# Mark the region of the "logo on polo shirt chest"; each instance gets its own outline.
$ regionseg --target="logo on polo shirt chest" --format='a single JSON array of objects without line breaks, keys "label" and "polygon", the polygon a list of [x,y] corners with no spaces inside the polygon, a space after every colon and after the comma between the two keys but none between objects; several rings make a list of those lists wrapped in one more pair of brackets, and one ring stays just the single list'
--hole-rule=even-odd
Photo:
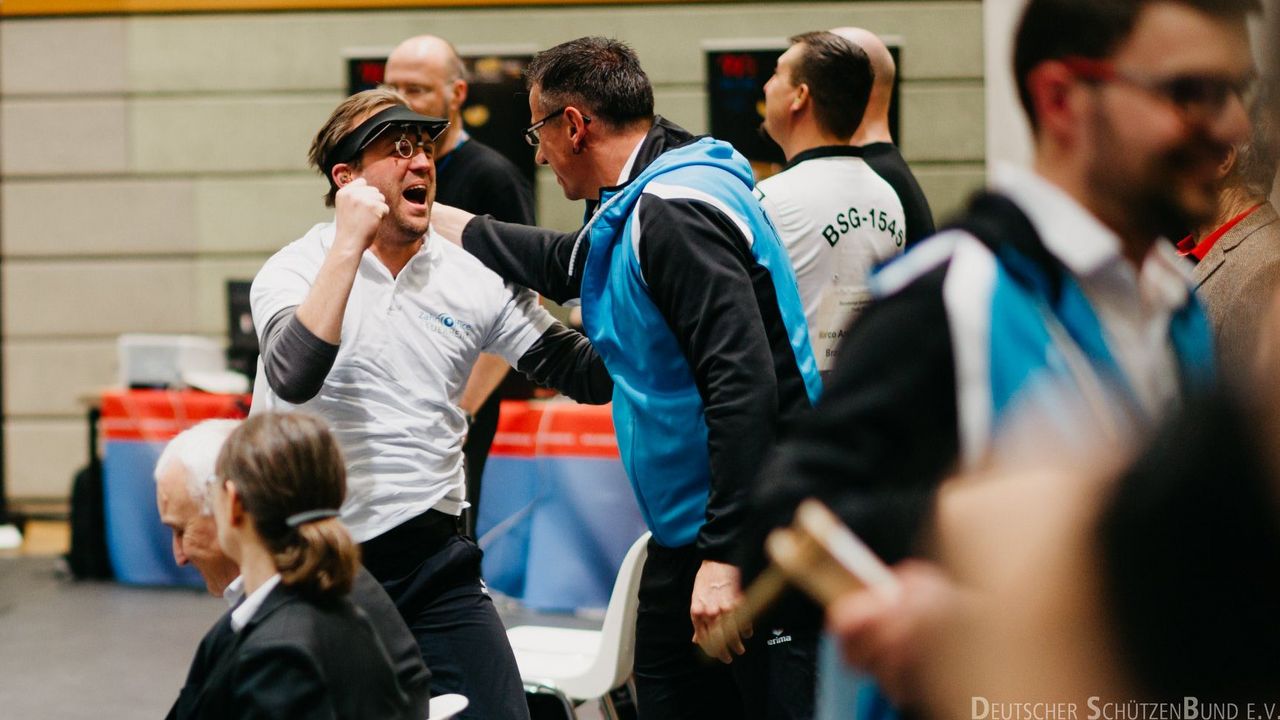
[{"label": "logo on polo shirt chest", "polygon": [[418,317],[429,331],[444,335],[451,335],[461,340],[468,333],[474,332],[474,326],[466,321],[456,318],[448,313],[434,313],[424,310],[419,313]]}]

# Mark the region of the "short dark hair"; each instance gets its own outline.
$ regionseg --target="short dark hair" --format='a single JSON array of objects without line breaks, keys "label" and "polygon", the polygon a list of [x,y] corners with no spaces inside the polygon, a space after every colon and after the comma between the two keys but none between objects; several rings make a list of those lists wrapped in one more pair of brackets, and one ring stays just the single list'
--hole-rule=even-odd
[{"label": "short dark hair", "polygon": [[827,31],[802,33],[789,39],[793,45],[802,44],[802,51],[791,80],[794,85],[807,84],[813,99],[816,119],[823,129],[841,138],[852,137],[861,122],[869,100],[874,74],[870,61],[864,50],[842,37]]},{"label": "short dark hair", "polygon": [[1043,62],[1074,56],[1099,59],[1109,57],[1130,34],[1139,15],[1148,6],[1163,2],[1177,3],[1217,17],[1236,17],[1260,10],[1260,0],[1029,0],[1015,35],[1014,52],[1014,74],[1021,103],[1033,128],[1038,124],[1028,87],[1029,74]]},{"label": "short dark hair", "polygon": [[617,39],[588,36],[565,42],[537,54],[526,69],[526,85],[531,89],[535,86],[540,88],[544,109],[567,104],[584,105],[597,118],[616,128],[652,120],[654,113],[654,102],[652,86],[633,49]]}]

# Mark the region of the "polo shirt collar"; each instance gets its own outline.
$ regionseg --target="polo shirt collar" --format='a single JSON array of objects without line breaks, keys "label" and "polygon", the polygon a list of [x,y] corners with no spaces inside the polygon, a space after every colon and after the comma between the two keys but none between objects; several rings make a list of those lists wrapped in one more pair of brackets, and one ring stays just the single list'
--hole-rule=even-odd
[{"label": "polo shirt collar", "polygon": [[[434,226],[430,226],[422,245],[409,264],[414,264],[419,257],[427,257],[433,264],[439,261],[441,257],[441,243],[450,242],[435,230]],[[336,218],[324,230],[321,239],[321,246],[326,253],[331,249],[336,233]],[[385,270],[380,261],[371,251],[371,249],[366,249],[363,255],[363,260],[374,263]]]},{"label": "polo shirt collar", "polygon": [[833,157],[863,157],[865,152],[863,147],[842,145],[834,145],[832,146],[821,146],[810,148],[794,155],[791,160],[786,163],[782,170],[787,170],[804,161],[815,159]]}]

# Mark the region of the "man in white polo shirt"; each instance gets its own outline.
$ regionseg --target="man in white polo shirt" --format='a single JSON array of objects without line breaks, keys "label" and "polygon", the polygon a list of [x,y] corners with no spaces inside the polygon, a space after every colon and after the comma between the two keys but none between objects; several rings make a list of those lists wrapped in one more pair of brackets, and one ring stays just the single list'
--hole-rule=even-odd
[{"label": "man in white polo shirt", "polygon": [[902,203],[893,187],[862,160],[863,149],[848,145],[866,110],[874,75],[865,51],[831,32],[812,32],[791,37],[791,46],[779,59],[775,73],[765,85],[765,131],[781,146],[788,161],[783,171],[758,183],[755,193],[784,243],[796,275],[815,359],[824,375],[834,364],[836,349],[850,322],[871,299],[868,280],[871,269],[902,252],[905,243],[906,225]]},{"label": "man in white polo shirt", "polygon": [[254,280],[251,305],[262,348],[253,410],[300,409],[325,418],[342,446],[348,469],[348,494],[341,516],[362,548],[363,563],[388,591],[416,637],[433,675],[434,691],[464,693],[471,701],[467,718],[528,718],[521,681],[503,628],[479,577],[481,550],[459,532],[459,516],[466,505],[462,448],[468,427],[457,402],[480,352],[496,354],[535,380],[586,402],[608,402],[612,392],[611,381],[587,339],[554,321],[530,292],[509,286],[467,253],[428,230],[436,179],[432,144],[448,121],[414,114],[394,90],[371,90],[352,96],[337,107],[311,144],[310,161],[331,183],[326,203],[337,208],[334,222],[320,224],[272,257]]}]

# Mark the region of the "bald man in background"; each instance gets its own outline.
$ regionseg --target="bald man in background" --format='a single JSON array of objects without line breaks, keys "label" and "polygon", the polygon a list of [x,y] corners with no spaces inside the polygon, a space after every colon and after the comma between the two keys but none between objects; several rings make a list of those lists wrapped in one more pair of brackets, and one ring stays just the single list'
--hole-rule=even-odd
[{"label": "bald man in background", "polygon": [[930,206],[914,175],[894,143],[889,124],[889,113],[896,74],[896,65],[888,48],[876,34],[866,29],[854,27],[840,27],[830,31],[855,44],[866,53],[871,63],[874,79],[868,104],[862,121],[849,144],[863,149],[862,157],[871,168],[894,188],[902,204],[906,219],[906,248],[910,249],[918,241],[935,233],[935,226]]},{"label": "bald man in background", "polygon": [[[461,111],[469,93],[465,66],[451,42],[433,35],[421,35],[404,40],[389,56],[385,69],[384,83],[401,93],[415,112],[426,116],[447,118],[451,124],[436,142],[436,201],[479,215],[489,215],[500,221],[531,225],[535,224],[534,199],[531,183],[509,159],[467,134]],[[509,366],[499,357],[483,353],[474,368],[459,403],[468,418],[469,428],[464,453],[466,460],[466,495],[471,507],[467,515],[467,533],[474,537],[484,465],[496,431],[501,398],[530,398],[533,388],[519,373],[508,377]]]}]

